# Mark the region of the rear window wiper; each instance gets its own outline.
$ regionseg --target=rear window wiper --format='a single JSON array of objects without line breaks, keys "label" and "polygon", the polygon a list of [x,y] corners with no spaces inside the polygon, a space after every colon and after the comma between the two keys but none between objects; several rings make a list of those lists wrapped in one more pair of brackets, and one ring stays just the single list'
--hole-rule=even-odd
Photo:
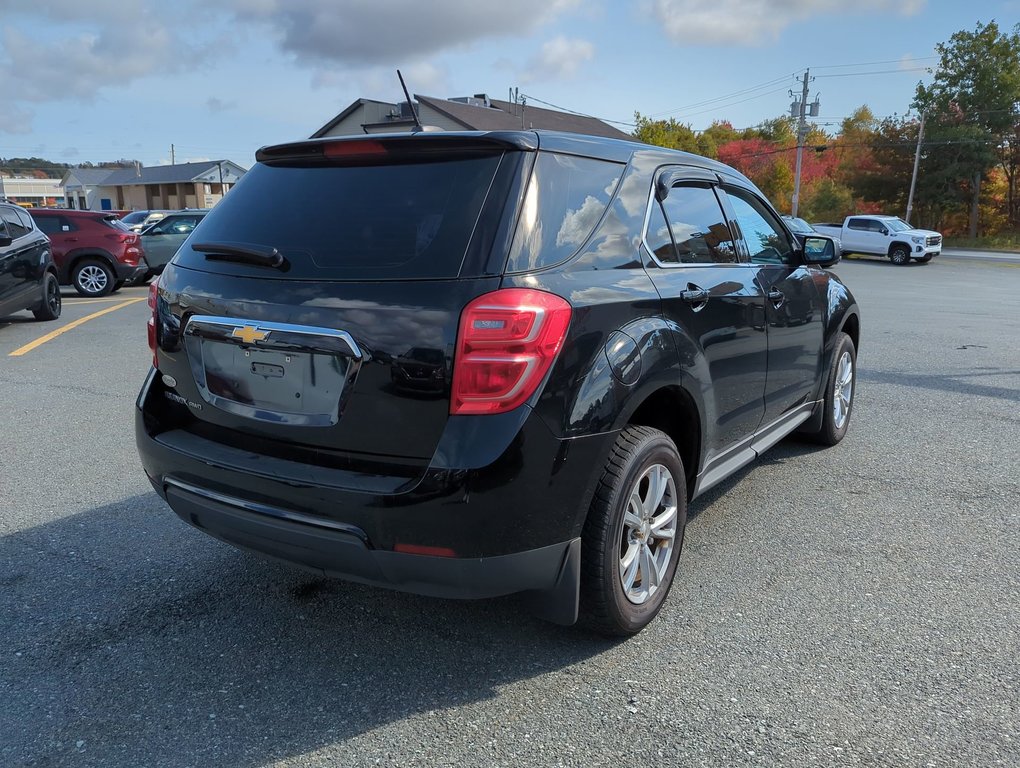
[{"label": "rear window wiper", "polygon": [[190,246],[193,250],[205,254],[207,260],[215,260],[249,264],[281,269],[288,267],[287,261],[275,247],[244,243],[230,242],[211,242],[209,243],[196,243]]}]

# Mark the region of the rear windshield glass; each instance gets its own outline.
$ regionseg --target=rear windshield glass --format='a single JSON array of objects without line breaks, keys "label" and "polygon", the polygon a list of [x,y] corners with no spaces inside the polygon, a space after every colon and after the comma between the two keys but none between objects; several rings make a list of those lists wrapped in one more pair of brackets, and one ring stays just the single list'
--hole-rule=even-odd
[{"label": "rear windshield glass", "polygon": [[130,231],[129,227],[120,219],[116,215],[105,216],[102,220],[103,223],[115,229],[123,231]]},{"label": "rear windshield glass", "polygon": [[142,222],[149,215],[147,211],[135,211],[122,216],[121,221],[127,224],[134,224]]},{"label": "rear windshield glass", "polygon": [[[500,153],[443,161],[355,167],[256,165],[196,228],[188,243],[240,242],[274,247],[288,260],[289,271],[277,276],[294,278],[375,280],[458,277],[476,221],[500,162]],[[186,245],[177,256],[177,263],[196,269],[252,273],[239,265],[207,259]]]}]

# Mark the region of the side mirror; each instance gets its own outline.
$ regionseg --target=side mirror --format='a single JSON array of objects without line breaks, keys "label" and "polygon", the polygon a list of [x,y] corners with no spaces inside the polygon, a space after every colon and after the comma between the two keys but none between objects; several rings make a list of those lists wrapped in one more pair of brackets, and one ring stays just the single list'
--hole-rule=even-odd
[{"label": "side mirror", "polygon": [[889,230],[884,227],[880,229],[881,234],[885,236],[889,236]]},{"label": "side mirror", "polygon": [[804,238],[803,250],[804,264],[825,268],[833,266],[841,260],[841,248],[835,239],[824,235],[813,235]]},{"label": "side mirror", "polygon": [[0,234],[0,247],[5,247],[10,246],[13,242],[13,238],[6,235]]}]

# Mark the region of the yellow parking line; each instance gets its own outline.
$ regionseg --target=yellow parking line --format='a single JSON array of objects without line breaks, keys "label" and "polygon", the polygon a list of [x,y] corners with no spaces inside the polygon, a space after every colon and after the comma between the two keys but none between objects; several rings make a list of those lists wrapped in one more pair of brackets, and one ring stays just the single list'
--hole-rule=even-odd
[{"label": "yellow parking line", "polygon": [[8,356],[21,356],[35,349],[45,343],[89,321],[134,303],[146,300],[145,298],[133,298],[83,317],[57,329],[11,352]]},{"label": "yellow parking line", "polygon": [[126,300],[122,297],[108,298],[73,299],[67,299],[63,300],[63,305],[73,305],[99,303],[107,303],[124,301]]}]

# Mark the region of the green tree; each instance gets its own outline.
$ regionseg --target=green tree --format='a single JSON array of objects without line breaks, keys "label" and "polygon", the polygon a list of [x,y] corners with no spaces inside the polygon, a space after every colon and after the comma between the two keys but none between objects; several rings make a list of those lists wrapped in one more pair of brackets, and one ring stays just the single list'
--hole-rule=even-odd
[{"label": "green tree", "polygon": [[714,150],[714,145],[703,139],[687,124],[680,123],[673,118],[666,120],[655,120],[635,112],[636,129],[632,133],[637,140],[650,144],[710,156],[709,150]]},{"label": "green tree", "polygon": [[[998,163],[1005,163],[1020,115],[1020,24],[1009,34],[1001,32],[995,21],[985,24],[978,23],[973,31],[960,31],[936,48],[940,58],[931,85],[918,84],[913,106],[925,114],[932,129],[934,146],[952,146],[947,142],[956,142],[957,151],[951,153],[951,167],[959,185],[966,189],[971,207],[969,230],[972,238],[977,236],[981,180]],[[971,143],[971,150],[961,150],[961,142]],[[1013,166],[1013,189],[1016,190],[1016,166]],[[950,169],[939,166],[938,171],[942,174]]]}]

